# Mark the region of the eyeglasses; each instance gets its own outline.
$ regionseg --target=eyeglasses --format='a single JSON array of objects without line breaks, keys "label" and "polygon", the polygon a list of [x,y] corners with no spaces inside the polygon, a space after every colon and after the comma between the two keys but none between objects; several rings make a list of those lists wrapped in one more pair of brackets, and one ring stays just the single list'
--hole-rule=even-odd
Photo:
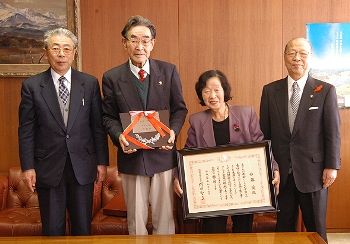
[{"label": "eyeglasses", "polygon": [[74,50],[68,47],[61,48],[57,47],[52,47],[54,48],[49,48],[49,50],[50,50],[52,54],[57,55],[58,55],[62,52],[61,51],[66,55],[71,54],[73,51]]},{"label": "eyeglasses", "polygon": [[142,46],[147,47],[151,44],[153,39],[149,38],[145,39],[139,39],[131,38],[130,40],[126,38],[125,37],[126,41],[130,42],[130,43],[132,46],[136,46],[140,44],[140,42]]},{"label": "eyeglasses", "polygon": [[292,58],[296,57],[296,56],[298,53],[300,57],[304,59],[308,57],[311,52],[303,51],[299,52],[293,51],[289,51],[291,52],[286,52],[285,55],[286,55],[290,58]]},{"label": "eyeglasses", "polygon": [[210,96],[212,94],[213,90],[215,94],[219,94],[219,93],[223,92],[223,88],[219,87],[218,88],[210,89],[204,88],[202,91],[202,95],[206,96]]}]

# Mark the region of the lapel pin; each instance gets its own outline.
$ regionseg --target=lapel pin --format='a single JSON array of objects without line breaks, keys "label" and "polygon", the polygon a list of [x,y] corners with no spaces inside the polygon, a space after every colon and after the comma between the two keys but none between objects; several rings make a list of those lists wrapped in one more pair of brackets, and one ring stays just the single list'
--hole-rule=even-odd
[{"label": "lapel pin", "polygon": [[310,100],[311,99],[315,96],[311,94],[310,96]]},{"label": "lapel pin", "polygon": [[158,84],[161,85],[162,85],[162,81],[159,81]]}]

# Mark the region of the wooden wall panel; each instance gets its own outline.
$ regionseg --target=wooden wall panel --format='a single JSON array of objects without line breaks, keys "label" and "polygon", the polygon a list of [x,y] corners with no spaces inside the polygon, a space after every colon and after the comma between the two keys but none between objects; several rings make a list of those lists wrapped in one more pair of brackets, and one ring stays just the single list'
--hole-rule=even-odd
[{"label": "wooden wall panel", "polygon": [[[329,0],[319,1],[315,0],[311,1],[293,0],[283,0],[283,43],[287,43],[291,38],[299,36],[304,37],[306,36],[306,23],[325,22],[350,22],[350,2],[347,0]],[[341,169],[338,174],[338,177],[334,184],[329,188],[329,205],[327,213],[327,229],[334,231],[345,229],[350,232],[350,220],[348,217],[350,214],[350,195],[345,193],[349,190],[350,182],[349,178],[350,172],[350,159],[349,144],[350,138],[349,133],[344,133],[349,130],[349,123],[350,115],[349,110],[340,110],[342,123],[341,128],[342,141],[341,154],[342,164]]]},{"label": "wooden wall panel", "polygon": [[0,124],[1,122],[0,131],[0,175],[4,175],[7,174],[8,170],[11,166],[19,166],[18,141],[17,131],[18,127],[18,108],[20,100],[20,94],[21,84],[24,78],[6,78],[0,77]]},{"label": "wooden wall panel", "polygon": [[340,110],[341,118],[341,135],[342,139],[341,152],[341,168],[338,172],[338,176],[336,180],[333,185],[329,189],[329,201],[327,213],[327,231],[332,232],[350,232],[350,196],[349,192],[350,186],[350,164],[349,166],[350,158],[350,138],[349,134],[350,128],[350,109]]},{"label": "wooden wall panel", "polygon": [[[282,59],[282,5],[281,1],[252,0],[244,1],[220,0],[222,1],[208,0],[199,1],[193,0],[179,0],[179,9],[180,72],[184,88],[184,94],[190,114],[205,109],[199,105],[194,86],[200,74],[209,69],[219,69],[225,73],[232,87],[232,99],[231,104],[254,106],[255,110],[259,113],[260,98],[263,85],[281,77],[283,68]],[[182,146],[186,138],[186,132],[189,126],[187,121],[181,134]]]}]

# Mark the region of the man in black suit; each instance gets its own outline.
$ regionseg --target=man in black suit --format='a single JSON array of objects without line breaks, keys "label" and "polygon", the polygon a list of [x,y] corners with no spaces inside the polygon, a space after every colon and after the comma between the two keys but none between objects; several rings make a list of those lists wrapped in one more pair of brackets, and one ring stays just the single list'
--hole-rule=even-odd
[{"label": "man in black suit", "polygon": [[[104,97],[103,102],[104,123],[106,130],[113,142],[118,148],[118,169],[122,174],[123,189],[126,203],[129,234],[144,235],[148,234],[146,227],[148,220],[148,214],[149,204],[152,208],[152,214],[153,234],[174,234],[175,230],[173,214],[173,170],[176,166],[175,153],[175,147],[169,145],[154,149],[128,149],[129,142],[125,139],[119,113],[127,113],[131,111],[169,110],[170,137],[167,143],[175,143],[175,138],[179,133],[185,119],[187,111],[182,94],[182,88],[179,75],[175,65],[165,62],[148,58],[155,44],[156,30],[154,26],[149,20],[139,16],[132,16],[126,24],[122,32],[122,43],[129,56],[129,61],[104,73],[102,83]],[[143,71],[143,75],[138,73]]]},{"label": "man in black suit", "polygon": [[76,52],[77,40],[73,33],[66,29],[58,28],[45,33],[44,48],[44,53],[50,65],[48,70],[25,80],[22,85],[21,94],[21,100],[19,108],[19,126],[18,130],[20,159],[24,182],[31,191],[37,190],[42,224],[42,235],[65,235],[66,223],[66,209],[68,209],[72,235],[89,235],[91,231],[92,210],[94,182],[102,181],[105,177],[108,163],[108,149],[107,136],[104,130],[102,116],[102,102],[98,80],[92,76],[72,69],[71,65]]},{"label": "man in black suit", "polygon": [[312,46],[305,38],[294,38],[285,46],[284,60],[288,73],[287,77],[264,86],[261,99],[260,114],[261,129],[266,139],[271,140],[273,154],[279,165],[280,175],[280,189],[278,200],[280,211],[277,216],[277,224],[276,231],[296,231],[296,225],[298,217],[298,205],[302,212],[303,220],[307,231],[314,231],[318,233],[327,241],[326,228],[326,215],[328,192],[328,187],[333,183],[337,176],[337,171],[340,167],[340,118],[335,87],[328,83],[315,79],[308,75],[309,63],[312,58]]}]

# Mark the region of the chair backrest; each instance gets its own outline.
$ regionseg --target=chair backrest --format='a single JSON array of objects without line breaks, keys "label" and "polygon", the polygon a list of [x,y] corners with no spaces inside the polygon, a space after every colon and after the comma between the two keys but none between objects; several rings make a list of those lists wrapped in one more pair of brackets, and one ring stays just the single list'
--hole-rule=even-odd
[{"label": "chair backrest", "polygon": [[30,208],[34,207],[39,208],[38,196],[36,191],[32,192],[27,188],[22,179],[22,172],[20,167],[12,167],[9,169],[8,180],[8,189],[7,204],[7,208]]},{"label": "chair backrest", "polygon": [[[25,185],[22,179],[22,173],[20,167],[10,167],[8,175],[8,181],[7,204],[7,208],[20,208],[39,207],[37,192],[32,193]],[[103,207],[112,199],[115,194],[123,194],[121,176],[116,165],[114,166],[107,166],[107,174],[105,180],[99,184],[95,184],[94,210]]]},{"label": "chair backrest", "polygon": [[116,165],[112,165],[114,166],[108,166],[107,169],[107,174],[105,180],[103,181],[101,193],[101,197],[102,201],[101,204],[103,208],[116,194],[123,194],[123,192],[121,176]]},{"label": "chair backrest", "polygon": [[93,210],[93,215],[94,215],[102,208],[117,194],[123,194],[121,177],[117,167],[116,165],[112,165],[107,167],[107,172],[105,180],[101,183],[97,184],[94,185],[94,189]]}]

